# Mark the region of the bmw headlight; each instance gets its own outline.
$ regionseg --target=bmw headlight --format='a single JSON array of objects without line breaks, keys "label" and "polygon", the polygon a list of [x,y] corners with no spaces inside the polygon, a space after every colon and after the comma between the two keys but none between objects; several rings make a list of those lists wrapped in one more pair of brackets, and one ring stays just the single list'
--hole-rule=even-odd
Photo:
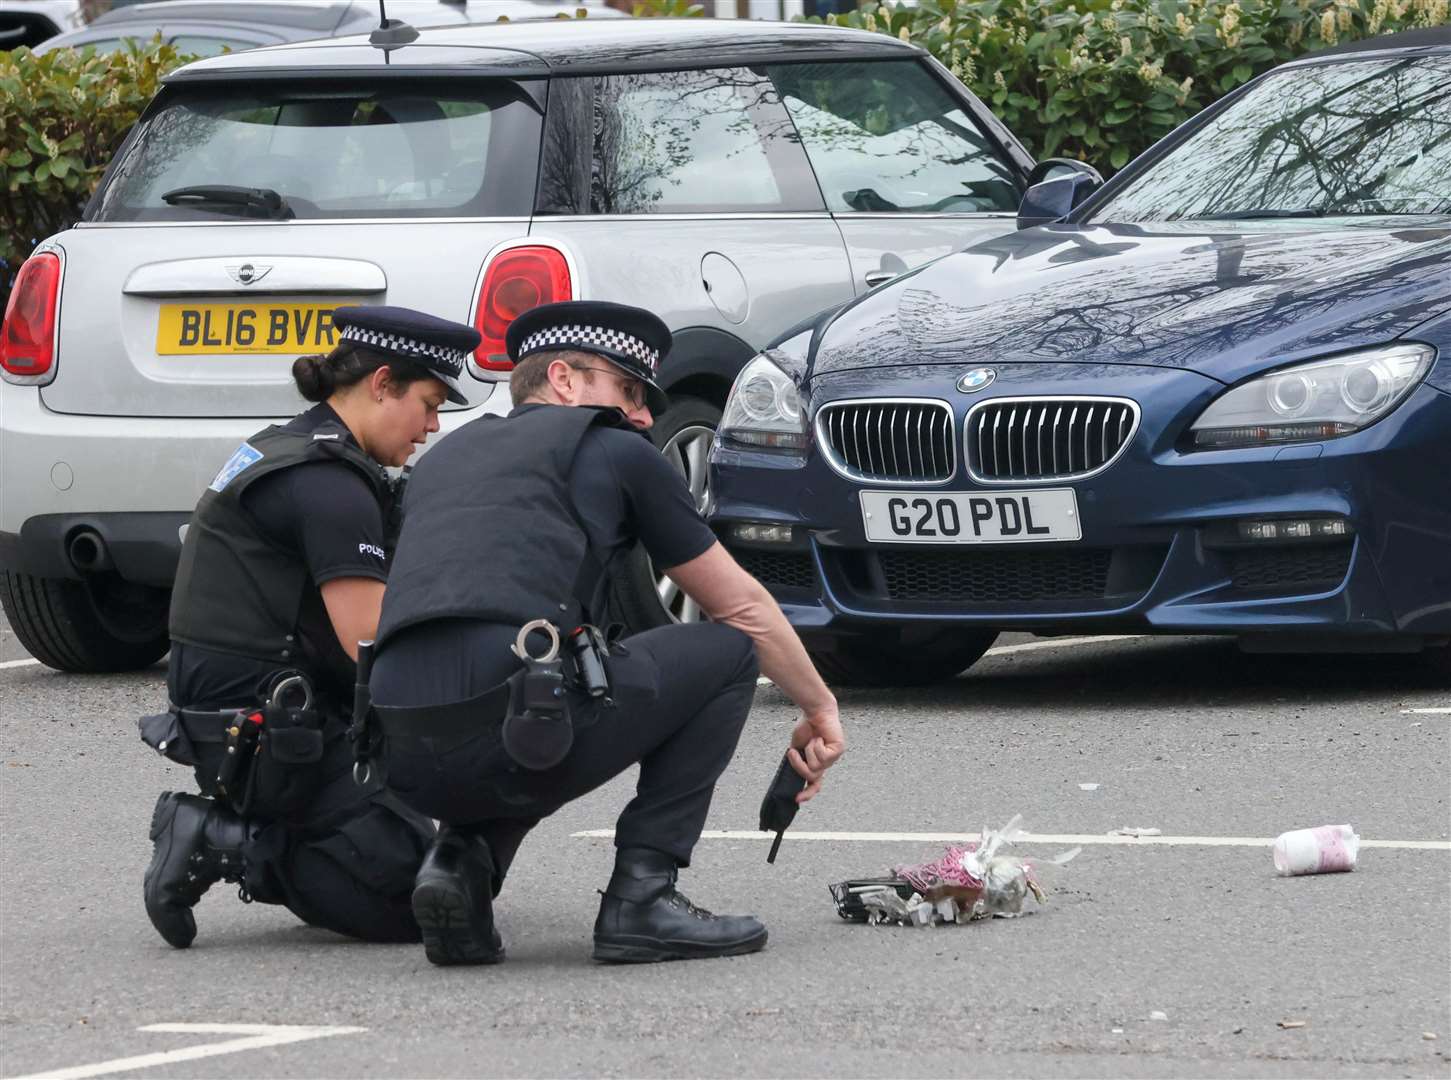
[{"label": "bmw headlight", "polygon": [[754,447],[799,450],[809,445],[805,414],[795,380],[787,371],[799,371],[799,358],[782,349],[771,349],[756,356],[739,373],[728,398],[719,430],[723,441]]},{"label": "bmw headlight", "polygon": [[1288,367],[1258,377],[1236,387],[1212,402],[1191,427],[1195,449],[1224,449],[1323,440],[1358,432],[1393,411],[1428,373],[1436,356],[1435,349],[1425,344],[1398,344]]}]

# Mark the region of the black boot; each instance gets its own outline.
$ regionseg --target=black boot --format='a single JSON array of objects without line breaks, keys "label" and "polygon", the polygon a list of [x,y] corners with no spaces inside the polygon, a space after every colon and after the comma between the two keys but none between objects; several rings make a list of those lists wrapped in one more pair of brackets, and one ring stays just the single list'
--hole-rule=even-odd
[{"label": "black boot", "polygon": [[411,908],[422,933],[427,959],[435,965],[490,964],[502,962],[505,954],[501,938],[494,926],[492,907],[493,862],[488,846],[482,837],[444,825],[417,873]]},{"label": "black boot", "polygon": [[677,865],[671,856],[651,849],[626,847],[617,852],[614,873],[602,897],[594,932],[594,959],[607,962],[636,963],[678,959],[739,955],[759,951],[767,942],[767,929],[752,916],[717,916],[696,906],[676,890]]},{"label": "black boot", "polygon": [[241,882],[243,878],[242,848],[249,833],[245,821],[227,808],[208,798],[165,791],[156,801],[149,835],[154,844],[153,857],[144,877],[144,901],[149,918],[162,937],[175,948],[188,948],[197,933],[192,908],[215,881]]}]

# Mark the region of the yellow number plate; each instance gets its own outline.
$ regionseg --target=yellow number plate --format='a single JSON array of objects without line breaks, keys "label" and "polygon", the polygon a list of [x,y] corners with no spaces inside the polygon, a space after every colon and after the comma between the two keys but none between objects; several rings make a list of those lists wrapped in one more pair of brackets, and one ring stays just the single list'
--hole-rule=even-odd
[{"label": "yellow number plate", "polygon": [[161,305],[158,325],[156,350],[159,355],[186,355],[216,353],[281,354],[300,354],[331,350],[336,342],[330,316],[339,303],[232,303],[210,304],[170,303]]}]

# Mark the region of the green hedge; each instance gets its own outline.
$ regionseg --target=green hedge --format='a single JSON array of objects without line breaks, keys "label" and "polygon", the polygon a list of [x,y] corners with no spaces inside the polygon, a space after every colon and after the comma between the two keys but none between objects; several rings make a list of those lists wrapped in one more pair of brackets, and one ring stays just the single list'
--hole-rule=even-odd
[{"label": "green hedge", "polygon": [[120,142],[157,90],[161,75],[191,58],[160,42],[110,54],[61,49],[38,56],[25,48],[0,53],[0,223],[0,300],[4,299],[14,274],[37,242],[75,223]]},{"label": "green hedge", "polygon": [[977,0],[921,0],[915,5],[871,2],[854,13],[827,17],[826,22],[884,32],[925,47],[983,99],[1037,157],[1069,156],[1088,161],[1108,175],[1199,110],[1273,65],[1337,42],[1451,22],[1446,0]]}]

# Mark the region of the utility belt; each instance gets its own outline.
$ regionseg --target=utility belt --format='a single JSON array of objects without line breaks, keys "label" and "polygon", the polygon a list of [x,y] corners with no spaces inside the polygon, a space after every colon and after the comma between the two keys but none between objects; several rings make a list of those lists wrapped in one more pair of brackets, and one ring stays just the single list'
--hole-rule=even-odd
[{"label": "utility belt", "polygon": [[165,713],[141,717],[139,724],[142,740],[172,761],[197,768],[214,755],[198,749],[198,744],[215,744],[222,750],[215,777],[199,776],[204,791],[226,800],[240,813],[285,817],[300,811],[316,794],[327,737],[325,717],[314,706],[312,686],[301,672],[280,672],[270,680],[261,704],[221,710],[195,710],[173,706]]},{"label": "utility belt", "polygon": [[[505,750],[518,765],[538,772],[553,767],[566,757],[573,743],[573,724],[568,693],[572,691],[613,706],[608,640],[596,626],[582,625],[562,639],[558,627],[540,618],[522,626],[511,649],[526,665],[503,683],[471,699],[437,706],[407,707],[373,706],[367,683],[372,663],[372,642],[360,642],[353,725],[350,732],[355,752],[354,779],[361,784],[371,779],[373,761],[380,755],[383,739],[390,736],[449,738],[476,733],[481,725],[503,716],[502,737]],[[528,651],[528,638],[536,632],[547,636],[548,648],[537,657]]]}]

